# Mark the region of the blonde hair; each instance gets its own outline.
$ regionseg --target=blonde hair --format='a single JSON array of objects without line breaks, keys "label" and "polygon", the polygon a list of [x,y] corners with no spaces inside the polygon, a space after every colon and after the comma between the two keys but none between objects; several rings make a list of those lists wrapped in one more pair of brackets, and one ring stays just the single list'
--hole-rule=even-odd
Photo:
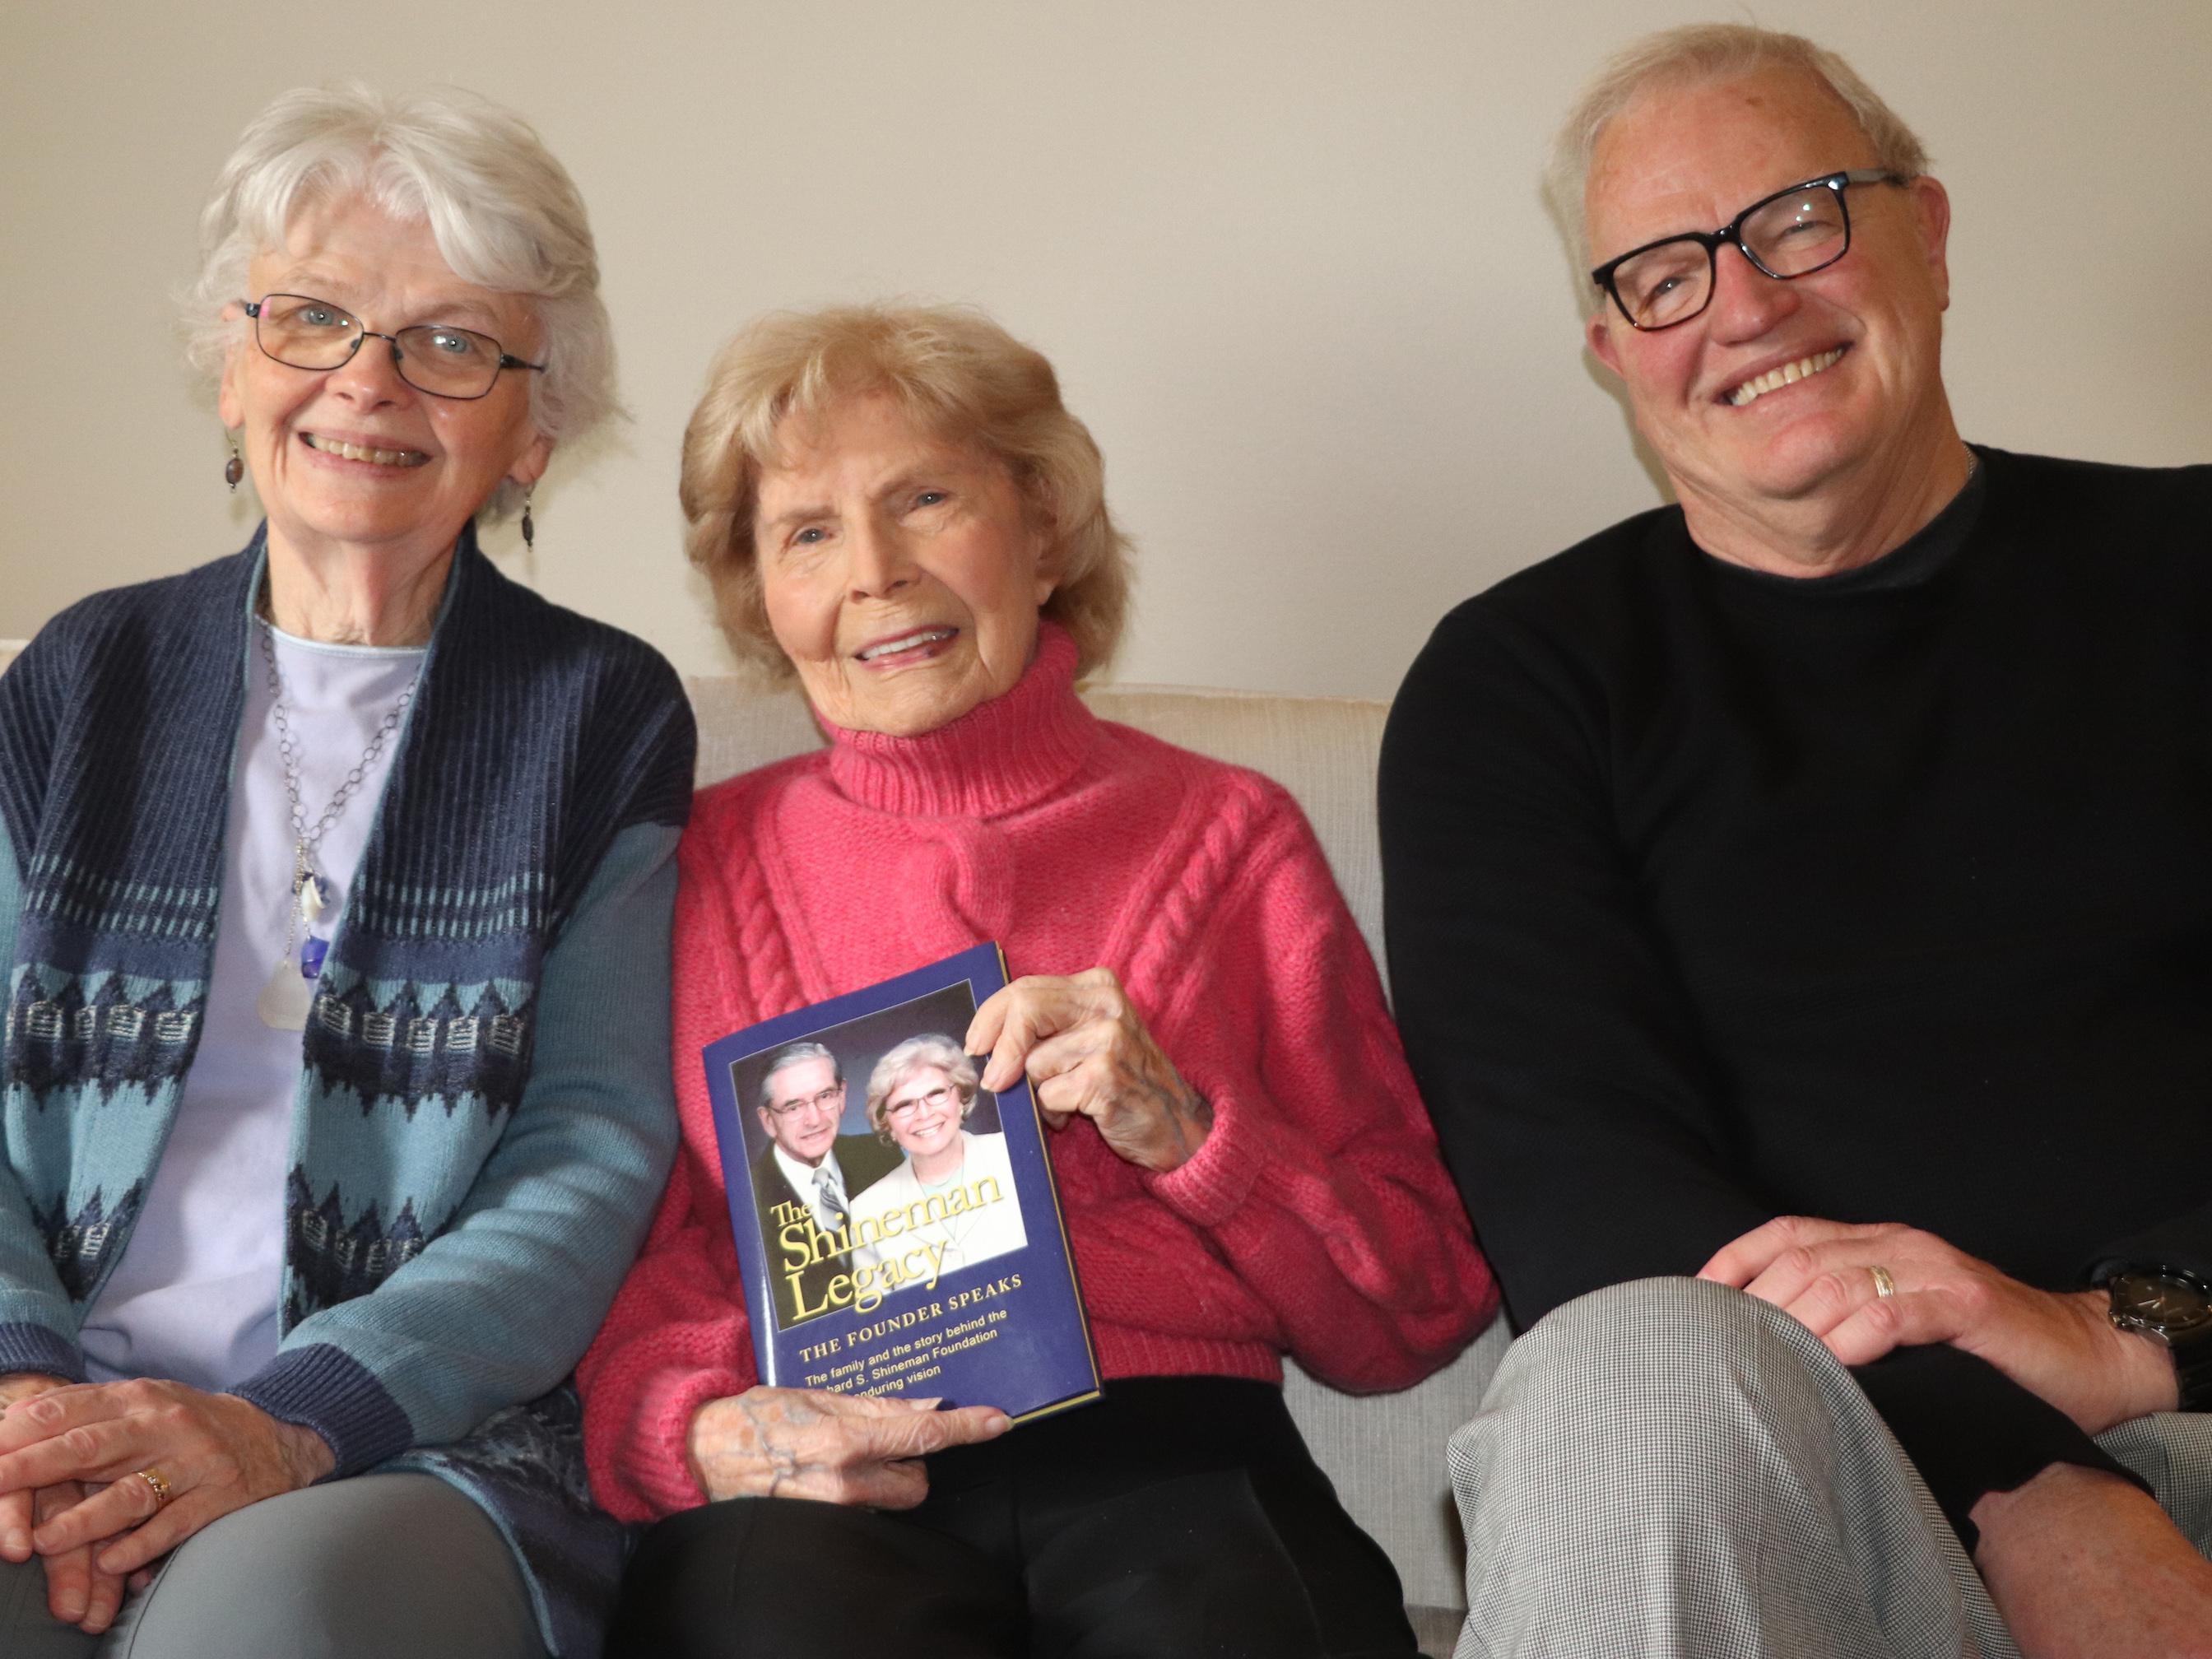
[{"label": "blonde hair", "polygon": [[311,203],[358,191],[397,219],[426,221],[446,264],[466,283],[529,298],[543,332],[544,373],[530,374],[532,424],[548,438],[571,442],[618,410],[611,322],[599,292],[599,271],[589,222],[574,181],[520,116],[478,95],[453,87],[390,97],[361,85],[294,90],[279,96],[245,130],[200,217],[201,270],[183,300],[189,353],[196,367],[216,377],[245,325],[222,318],[224,307],[245,298],[249,264],[257,253],[283,247],[293,216]]},{"label": "blonde hair", "polygon": [[[1596,146],[1606,125],[1641,94],[1662,86],[1692,86],[1735,80],[1771,69],[1797,70],[1822,82],[1846,108],[1873,146],[1878,167],[1911,179],[1926,173],[1930,160],[1917,136],[1839,55],[1802,36],[1740,23],[1686,25],[1644,37],[1607,61],[1588,84],[1558,135],[1546,176],[1546,191],[1572,251],[1577,276],[1585,276],[1592,263],[1584,216],[1587,176]],[[1595,308],[1602,297],[1594,283],[1579,283],[1586,307]]]},{"label": "blonde hair", "polygon": [[794,672],[775,641],[767,618],[753,527],[760,473],[778,462],[778,433],[787,416],[814,416],[840,399],[879,392],[896,398],[914,424],[942,441],[974,447],[1003,464],[1048,540],[1048,564],[1057,581],[1041,613],[1065,628],[1077,644],[1079,672],[1097,670],[1113,656],[1130,599],[1127,541],[1112,522],[1103,495],[1103,459],[1086,428],[1065,409],[1050,362],[973,308],[871,306],[769,314],[750,325],[718,354],[684,436],[680,488],[688,557],[711,581],[721,627],[734,650],[781,678]]}]

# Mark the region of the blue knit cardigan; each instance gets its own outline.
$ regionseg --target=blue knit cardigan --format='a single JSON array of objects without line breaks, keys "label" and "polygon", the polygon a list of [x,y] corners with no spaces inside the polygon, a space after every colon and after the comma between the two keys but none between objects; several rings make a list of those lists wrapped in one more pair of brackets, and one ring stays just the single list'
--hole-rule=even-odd
[{"label": "blue knit cardigan", "polygon": [[[680,684],[664,659],[636,640],[552,605],[501,576],[464,533],[417,689],[305,1030],[289,1158],[278,1353],[234,1392],[329,1442],[341,1476],[375,1468],[428,1469],[464,1489],[490,1513],[523,1562],[549,1647],[592,1655],[621,1562],[620,1532],[590,1504],[568,1373],[593,1334],[644,1231],[677,1139],[668,1057],[668,946],[675,842],[687,813],[696,734]],[[241,553],[179,576],[94,596],[57,617],[0,679],[0,959],[9,965],[0,1096],[0,1370],[84,1376],[78,1326],[126,1246],[197,1049],[216,929],[228,789],[242,714],[264,536]]]}]

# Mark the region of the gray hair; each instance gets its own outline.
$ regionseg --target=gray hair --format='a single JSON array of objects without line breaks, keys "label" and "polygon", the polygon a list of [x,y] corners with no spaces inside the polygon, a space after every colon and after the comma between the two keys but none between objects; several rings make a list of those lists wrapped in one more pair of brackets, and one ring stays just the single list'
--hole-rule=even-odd
[{"label": "gray hair", "polygon": [[[1741,24],[1716,23],[1685,26],[1645,36],[1607,61],[1589,82],[1558,135],[1545,179],[1546,193],[1569,241],[1578,279],[1585,276],[1593,259],[1587,239],[1584,193],[1591,160],[1605,126],[1638,96],[1662,85],[1692,86],[1734,80],[1771,69],[1799,70],[1823,82],[1847,109],[1875,149],[1877,166],[1910,179],[1925,174],[1931,162],[1918,137],[1839,55],[1799,35]],[[1595,309],[1602,298],[1594,283],[1577,282],[1586,309]]]},{"label": "gray hair", "polygon": [[759,1105],[762,1109],[770,1109],[774,1103],[773,1079],[781,1071],[793,1066],[817,1060],[829,1061],[834,1082],[842,1085],[844,1080],[842,1066],[836,1054],[822,1043],[811,1041],[799,1041],[788,1044],[773,1053],[761,1079]]},{"label": "gray hair", "polygon": [[544,332],[544,373],[531,375],[532,423],[548,438],[571,442],[618,410],[611,322],[599,292],[599,268],[585,209],[573,180],[520,116],[478,95],[453,87],[392,96],[357,85],[294,90],[279,96],[245,130],[200,217],[201,270],[183,299],[189,354],[196,367],[216,377],[241,325],[221,317],[223,307],[246,297],[248,264],[259,252],[283,247],[292,217],[312,201],[359,191],[396,218],[426,220],[446,264],[465,282],[529,298]]},{"label": "gray hair", "polygon": [[891,1140],[884,1112],[889,1096],[916,1071],[933,1067],[943,1071],[962,1097],[962,1116],[963,1121],[972,1110],[980,1082],[978,1069],[959,1044],[943,1034],[926,1034],[905,1040],[879,1057],[872,1073],[866,1094],[866,1118],[882,1140]]}]

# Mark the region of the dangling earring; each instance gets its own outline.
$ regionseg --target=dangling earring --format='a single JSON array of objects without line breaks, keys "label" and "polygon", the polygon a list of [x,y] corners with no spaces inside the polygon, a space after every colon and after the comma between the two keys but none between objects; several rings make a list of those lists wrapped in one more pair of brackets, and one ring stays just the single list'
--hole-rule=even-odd
[{"label": "dangling earring", "polygon": [[534,483],[526,487],[525,502],[520,522],[520,532],[527,551],[534,551],[534,526],[532,515],[531,505],[534,489]]},{"label": "dangling earring", "polygon": [[233,437],[230,441],[231,455],[225,465],[223,474],[231,493],[234,494],[245,473],[245,470],[236,439]]}]

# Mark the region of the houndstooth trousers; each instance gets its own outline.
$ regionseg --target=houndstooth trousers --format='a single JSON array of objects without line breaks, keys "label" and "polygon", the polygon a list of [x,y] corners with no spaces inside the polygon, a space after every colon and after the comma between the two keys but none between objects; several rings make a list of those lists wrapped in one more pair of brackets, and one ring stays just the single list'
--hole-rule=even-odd
[{"label": "houndstooth trousers", "polygon": [[[1561,1307],[1512,1344],[1476,1416],[1452,1437],[1447,1457],[1468,1543],[1468,1617],[1455,1659],[2019,1659],[2018,1650],[1963,1548],[1920,1477],[1851,1376],[1802,1325],[1753,1298],[1703,1280],[1667,1278],[1614,1286]],[[2119,1426],[2100,1443],[2150,1483],[2162,1504],[2201,1550],[2212,1547],[2212,1423],[2199,1415],[2160,1414]]]}]

